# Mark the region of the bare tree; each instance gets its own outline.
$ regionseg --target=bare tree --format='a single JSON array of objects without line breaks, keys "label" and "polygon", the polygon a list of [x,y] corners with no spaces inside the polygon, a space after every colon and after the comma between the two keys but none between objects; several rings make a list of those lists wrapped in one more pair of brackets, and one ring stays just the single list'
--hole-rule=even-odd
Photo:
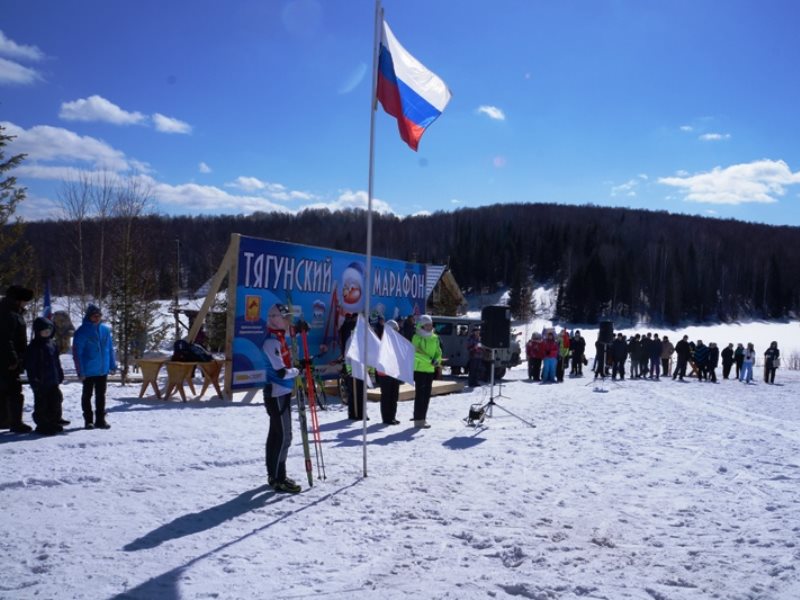
[{"label": "bare tree", "polygon": [[57,197],[62,209],[65,219],[74,223],[76,238],[74,242],[77,256],[78,269],[77,280],[78,290],[82,312],[86,307],[86,291],[84,257],[84,224],[89,215],[91,206],[92,184],[92,176],[88,173],[80,171],[76,179],[63,181],[57,193]]},{"label": "bare tree", "polygon": [[154,279],[153,274],[144,268],[143,254],[134,236],[136,223],[147,211],[153,200],[151,187],[138,178],[129,178],[116,187],[113,204],[113,214],[120,229],[117,239],[118,247],[112,275],[110,300],[109,305],[122,368],[122,383],[126,384],[128,375],[141,332],[147,328],[153,316],[153,305]]},{"label": "bare tree", "polygon": [[120,183],[117,176],[106,171],[95,178],[91,190],[91,198],[99,228],[99,244],[98,253],[99,257],[97,285],[95,293],[97,298],[103,298],[105,294],[104,284],[105,262],[105,232],[107,223],[114,211],[114,207],[117,200],[117,193]]}]

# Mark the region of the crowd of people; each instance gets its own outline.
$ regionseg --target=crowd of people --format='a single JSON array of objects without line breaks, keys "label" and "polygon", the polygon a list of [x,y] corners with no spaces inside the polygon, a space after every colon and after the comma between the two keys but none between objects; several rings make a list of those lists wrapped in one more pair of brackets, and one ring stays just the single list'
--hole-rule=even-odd
[{"label": "crowd of people", "polygon": [[[33,320],[33,338],[29,343],[24,315],[33,296],[32,290],[18,285],[10,285],[0,303],[0,429],[8,429],[15,433],[35,433],[43,435],[54,435],[62,432],[70,422],[64,419],[62,411],[63,396],[59,386],[65,379],[59,356],[59,350],[54,339],[55,325],[48,317],[40,316]],[[99,307],[89,304],[82,324],[75,333],[72,349],[75,368],[82,385],[82,406],[85,429],[109,429],[105,407],[107,377],[117,369],[111,328],[102,321],[102,312]],[[24,398],[22,380],[24,371],[34,397],[32,416],[36,429],[23,422]]]},{"label": "crowd of people", "polygon": [[[731,342],[721,351],[715,342],[704,344],[703,340],[690,341],[687,334],[674,344],[664,335],[649,332],[644,334],[600,336],[595,344],[595,355],[592,372],[596,378],[626,379],[639,379],[660,380],[663,376],[682,381],[695,376],[698,381],[717,382],[716,370],[721,365],[723,379],[729,379],[735,366],[734,379],[748,383],[752,381],[757,355],[753,343],[735,345]],[[543,383],[563,383],[564,374],[569,370],[570,377],[581,377],[583,366],[588,365],[585,340],[577,329],[572,335],[565,328],[557,335],[554,329],[545,329],[542,333],[534,332],[526,345],[526,355],[528,363],[528,379]],[[780,353],[777,342],[773,341],[764,353],[763,378],[766,383],[774,384],[776,371],[780,365]]]}]

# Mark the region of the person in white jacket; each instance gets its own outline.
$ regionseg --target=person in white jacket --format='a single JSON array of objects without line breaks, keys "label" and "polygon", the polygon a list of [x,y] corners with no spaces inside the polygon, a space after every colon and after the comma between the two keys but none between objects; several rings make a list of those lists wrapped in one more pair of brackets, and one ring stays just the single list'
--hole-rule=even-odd
[{"label": "person in white jacket", "polygon": [[290,327],[288,310],[284,305],[275,304],[268,310],[266,329],[266,337],[262,347],[265,358],[267,380],[263,392],[264,402],[269,419],[269,429],[265,447],[266,463],[269,485],[278,492],[297,493],[301,491],[301,486],[286,476],[286,460],[292,439],[291,422],[291,397],[294,387],[294,381],[300,371],[292,366],[291,354],[286,341],[286,332]]},{"label": "person in white jacket", "polygon": [[739,381],[742,382],[750,383],[753,377],[753,368],[756,358],[756,354],[753,343],[748,343],[744,352],[744,356],[742,368],[740,375]]}]

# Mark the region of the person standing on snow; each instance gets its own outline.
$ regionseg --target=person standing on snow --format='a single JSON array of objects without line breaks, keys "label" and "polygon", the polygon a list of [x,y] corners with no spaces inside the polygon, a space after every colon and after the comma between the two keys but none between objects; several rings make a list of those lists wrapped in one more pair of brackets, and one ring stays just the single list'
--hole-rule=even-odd
[{"label": "person standing on snow", "polygon": [[414,404],[414,427],[419,428],[429,428],[426,418],[432,391],[432,384],[436,369],[441,364],[442,352],[438,336],[434,333],[432,319],[429,315],[423,314],[418,319],[415,333],[412,339],[412,343],[415,349],[414,364],[415,399]]},{"label": "person standing on snow", "polygon": [[743,355],[742,368],[739,379],[740,382],[750,383],[753,377],[753,369],[756,358],[756,354],[753,343],[748,343]]},{"label": "person standing on snow", "polygon": [[741,372],[743,365],[745,349],[742,343],[738,343],[736,348],[734,352],[734,360],[736,367],[736,379],[741,380]]},{"label": "person standing on snow", "polygon": [[[379,386],[381,394],[380,399],[380,409],[383,424],[390,425],[398,425],[400,422],[396,418],[397,408],[399,397],[399,389],[401,381],[387,374],[377,371],[377,382]],[[377,336],[382,338],[386,333],[387,328],[391,329],[399,333],[399,324],[394,320],[389,320],[375,328]]]},{"label": "person standing on snow", "polygon": [[729,343],[726,348],[722,350],[721,354],[722,366],[723,370],[722,373],[723,379],[728,379],[731,371],[732,366],[734,362],[734,350],[733,343]]},{"label": "person standing on snow", "polygon": [[468,386],[472,388],[477,387],[481,379],[483,362],[483,348],[481,343],[480,330],[479,326],[473,326],[471,333],[467,341],[467,349],[469,357],[468,370]]},{"label": "person standing on snow", "polygon": [[680,381],[684,381],[684,377],[686,376],[686,370],[691,354],[691,347],[688,339],[688,335],[684,335],[682,339],[676,344],[675,349],[677,356],[677,363],[676,368],[673,374],[673,380],[680,378]]},{"label": "person standing on snow", "polygon": [[[102,310],[94,304],[89,304],[82,324],[77,330],[73,339],[73,356],[76,372],[83,384],[81,400],[85,429],[111,429],[107,422],[105,408],[108,375],[117,370],[111,328],[102,322]],[[95,397],[95,412],[92,411],[92,397],[93,393]]]},{"label": "person standing on snow", "polygon": [[526,354],[528,366],[528,379],[534,381],[540,381],[543,357],[542,338],[541,333],[534,332],[526,345]]},{"label": "person standing on snow", "polygon": [[662,368],[661,373],[667,377],[670,375],[671,369],[670,370],[671,357],[675,350],[674,345],[669,340],[668,336],[664,335],[662,338],[662,350],[661,354]]},{"label": "person standing on snow", "polygon": [[581,336],[580,331],[576,331],[570,345],[572,356],[572,360],[571,375],[577,377],[582,377],[582,371],[586,344],[585,339]]},{"label": "person standing on snow", "polygon": [[290,327],[288,308],[280,304],[274,304],[268,309],[266,328],[266,337],[262,347],[266,365],[266,383],[263,389],[263,399],[269,419],[269,428],[265,446],[265,459],[269,485],[278,492],[297,493],[301,491],[301,486],[286,476],[286,462],[292,438],[291,417],[291,398],[295,381],[300,371],[292,366],[291,354],[286,341],[286,333]]},{"label": "person standing on snow", "polygon": [[26,324],[23,317],[25,306],[33,297],[32,290],[16,285],[10,285],[0,303],[0,429],[8,429],[16,433],[28,433],[32,431],[32,427],[22,422],[24,399],[21,376],[24,366],[24,356],[27,346]]},{"label": "person standing on snow", "polygon": [[25,366],[30,386],[34,394],[34,404],[33,419],[36,425],[35,432],[44,435],[53,435],[63,431],[63,426],[70,424],[62,416],[63,396],[59,387],[64,377],[57,346],[53,337],[56,326],[48,319],[39,316],[33,323],[34,337],[25,353]]},{"label": "person standing on snow", "polygon": [[777,343],[776,341],[772,341],[769,347],[764,354],[765,358],[764,373],[764,381],[770,384],[774,384],[774,382],[776,371],[779,365],[779,360],[780,354]]},{"label": "person standing on snow", "polygon": [[559,351],[559,345],[555,338],[554,330],[547,330],[545,338],[542,344],[543,366],[541,383],[556,383],[556,369]]},{"label": "person standing on snow", "polygon": [[719,363],[720,352],[716,343],[712,342],[709,345],[709,352],[706,371],[709,379],[713,383],[717,383],[716,373],[716,369]]}]

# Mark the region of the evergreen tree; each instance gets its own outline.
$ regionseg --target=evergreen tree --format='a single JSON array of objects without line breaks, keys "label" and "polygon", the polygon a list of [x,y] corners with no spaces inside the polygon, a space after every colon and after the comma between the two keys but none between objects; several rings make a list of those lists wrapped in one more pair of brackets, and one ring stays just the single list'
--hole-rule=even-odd
[{"label": "evergreen tree", "polygon": [[512,279],[512,283],[509,292],[509,307],[513,317],[526,322],[530,320],[533,315],[532,291],[526,267],[524,267],[522,262],[517,262]]},{"label": "evergreen tree", "polygon": [[19,275],[22,268],[26,263],[23,258],[27,245],[23,248],[20,243],[23,232],[23,225],[18,221],[12,221],[17,205],[26,198],[26,189],[17,185],[16,177],[5,175],[10,171],[20,165],[25,158],[25,154],[15,155],[6,160],[4,148],[15,137],[4,134],[5,129],[0,124],[0,284],[3,289]]}]

